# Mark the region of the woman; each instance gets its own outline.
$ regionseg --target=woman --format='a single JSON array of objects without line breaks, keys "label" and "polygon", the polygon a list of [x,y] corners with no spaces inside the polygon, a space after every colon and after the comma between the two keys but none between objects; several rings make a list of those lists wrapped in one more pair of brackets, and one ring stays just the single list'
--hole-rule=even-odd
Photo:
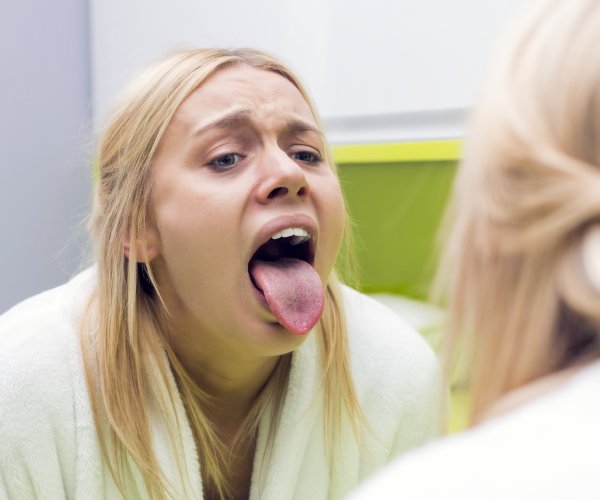
[{"label": "woman", "polygon": [[458,173],[449,221],[449,232],[440,274],[449,306],[449,339],[460,367],[467,371],[472,400],[473,429],[398,461],[351,498],[583,499],[600,498],[597,467],[599,461],[600,377],[600,76],[600,3],[596,0],[543,0],[533,2],[526,14],[514,26],[490,76],[488,86],[475,115],[466,154]]},{"label": "woman", "polygon": [[192,50],[171,55],[148,68],[130,85],[106,130],[100,148],[96,201],[91,225],[96,247],[96,265],[64,286],[18,305],[0,319],[1,493],[11,498],[274,498],[338,498],[392,456],[428,439],[436,430],[441,391],[436,359],[420,338],[383,307],[338,283],[333,269],[346,223],[343,199],[317,116],[298,79],[276,59],[252,50]]}]

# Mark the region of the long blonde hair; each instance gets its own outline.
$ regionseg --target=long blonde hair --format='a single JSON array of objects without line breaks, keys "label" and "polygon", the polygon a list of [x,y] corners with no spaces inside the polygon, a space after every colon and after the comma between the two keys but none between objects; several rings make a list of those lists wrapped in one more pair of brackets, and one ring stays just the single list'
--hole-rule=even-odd
[{"label": "long blonde hair", "polygon": [[[209,49],[177,52],[157,62],[141,73],[124,93],[99,146],[99,173],[91,228],[95,243],[98,283],[84,322],[83,350],[87,378],[97,430],[101,441],[104,458],[122,495],[127,496],[129,467],[127,457],[136,464],[151,498],[167,498],[175,495],[160,468],[152,447],[149,414],[153,388],[160,387],[168,394],[157,402],[169,428],[173,450],[181,449],[178,428],[183,423],[172,419],[177,398],[181,398],[197,443],[205,488],[225,498],[230,490],[223,470],[227,467],[228,452],[218,438],[205,410],[210,404],[210,397],[195,384],[178,361],[169,342],[168,315],[146,256],[136,255],[135,245],[131,246],[129,260],[124,257],[124,239],[135,242],[143,232],[152,202],[152,159],[165,130],[180,104],[209,77],[221,69],[240,63],[276,73],[287,79],[301,92],[319,123],[316,111],[298,78],[281,63],[269,55],[253,50],[227,50]],[[318,325],[325,407],[325,435],[328,442],[336,442],[341,432],[342,421],[348,417],[356,434],[361,414],[351,376],[347,348],[346,328],[336,272],[332,273],[327,285],[324,313]],[[241,432],[251,436],[255,432],[261,415],[270,408],[273,424],[266,442],[272,444],[278,414],[282,407],[290,366],[290,354],[281,358],[269,382],[258,398]],[[178,389],[173,392],[169,370],[173,374]],[[336,170],[327,151],[326,160]],[[180,462],[178,471],[185,476]]]},{"label": "long blonde hair", "polygon": [[449,357],[465,366],[472,396],[472,421],[477,422],[488,407],[509,391],[582,360],[599,356],[600,291],[592,287],[582,263],[582,247],[589,233],[600,228],[600,4],[595,0],[543,0],[534,2],[509,33],[489,76],[473,120],[464,158],[460,166],[445,227],[444,251],[436,284],[448,304]]}]

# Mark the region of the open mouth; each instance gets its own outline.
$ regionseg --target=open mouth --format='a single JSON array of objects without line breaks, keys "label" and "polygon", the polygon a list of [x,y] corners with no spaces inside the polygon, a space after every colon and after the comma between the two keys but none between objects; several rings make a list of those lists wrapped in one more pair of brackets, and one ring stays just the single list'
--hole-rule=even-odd
[{"label": "open mouth", "polygon": [[275,233],[269,240],[259,247],[250,260],[249,265],[249,275],[254,286],[258,289],[262,291],[262,287],[257,283],[253,276],[252,269],[256,261],[275,262],[284,259],[297,259],[306,262],[312,266],[314,262],[314,253],[313,240],[310,234],[306,230],[299,228],[289,228]]},{"label": "open mouth", "polygon": [[277,321],[289,331],[299,335],[304,335],[316,324],[322,314],[324,303],[324,291],[320,277],[313,267],[314,259],[314,246],[313,239],[306,229],[290,227],[273,234],[270,239],[259,247],[250,260],[248,267],[248,272],[253,285],[263,296]]}]

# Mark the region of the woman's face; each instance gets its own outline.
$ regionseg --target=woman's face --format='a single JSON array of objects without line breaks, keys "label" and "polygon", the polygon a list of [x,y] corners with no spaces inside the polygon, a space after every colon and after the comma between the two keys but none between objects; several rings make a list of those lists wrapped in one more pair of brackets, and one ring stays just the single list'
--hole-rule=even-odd
[{"label": "woman's face", "polygon": [[[310,242],[301,244],[300,254],[314,270],[313,274],[323,287],[327,281],[339,249],[344,223],[344,208],[338,180],[329,165],[323,161],[325,144],[307,104],[298,90],[281,75],[244,65],[239,65],[217,72],[183,102],[165,132],[153,162],[153,222],[147,233],[152,261],[161,293],[167,304],[176,331],[205,344],[215,343],[264,355],[276,355],[291,351],[302,342],[303,336],[291,333],[278,322],[269,304],[253,282],[250,271],[257,251],[263,256],[273,251],[260,247],[276,233],[289,228],[298,228],[302,234],[296,241],[305,239],[304,230],[310,235]],[[286,284],[274,283],[275,291]],[[277,250],[286,253],[291,249]]]}]

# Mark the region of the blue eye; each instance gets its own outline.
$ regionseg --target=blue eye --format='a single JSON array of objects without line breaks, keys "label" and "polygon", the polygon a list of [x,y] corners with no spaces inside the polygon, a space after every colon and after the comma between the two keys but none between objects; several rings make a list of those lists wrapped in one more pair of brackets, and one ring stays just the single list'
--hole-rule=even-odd
[{"label": "blue eye", "polygon": [[317,153],[310,151],[300,151],[291,154],[291,157],[296,160],[306,163],[315,164],[323,160]]},{"label": "blue eye", "polygon": [[229,153],[217,157],[209,162],[208,165],[216,170],[226,170],[234,166],[243,159],[242,155],[233,153]]}]

